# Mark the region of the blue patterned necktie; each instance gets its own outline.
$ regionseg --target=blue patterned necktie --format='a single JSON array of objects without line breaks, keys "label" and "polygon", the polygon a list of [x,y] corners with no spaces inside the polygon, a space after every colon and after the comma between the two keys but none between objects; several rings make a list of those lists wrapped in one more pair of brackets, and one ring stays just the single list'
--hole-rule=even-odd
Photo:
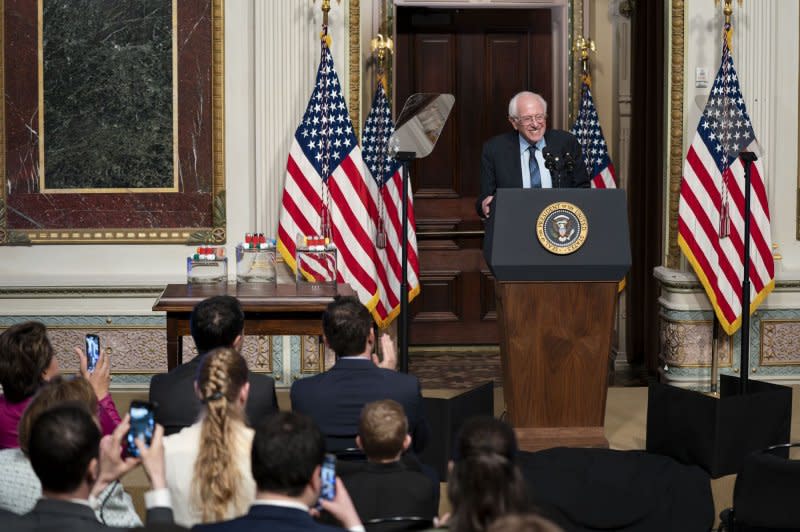
[{"label": "blue patterned necktie", "polygon": [[530,145],[528,149],[530,154],[529,158],[530,180],[530,184],[531,188],[542,188],[539,166],[537,161],[535,155],[537,148],[535,145]]}]

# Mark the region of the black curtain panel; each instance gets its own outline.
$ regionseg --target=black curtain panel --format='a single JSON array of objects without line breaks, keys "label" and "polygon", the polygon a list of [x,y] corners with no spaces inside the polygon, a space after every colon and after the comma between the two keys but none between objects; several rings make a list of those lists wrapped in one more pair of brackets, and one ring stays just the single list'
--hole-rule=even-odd
[{"label": "black curtain panel", "polygon": [[632,254],[633,261],[627,292],[627,308],[629,339],[628,362],[645,364],[650,374],[654,374],[658,364],[659,338],[658,298],[659,286],[653,275],[654,268],[662,264],[663,248],[663,189],[666,178],[664,169],[665,85],[666,81],[665,48],[666,39],[665,0],[651,0],[646,2],[636,2],[632,27],[632,74],[632,119],[628,193]]}]

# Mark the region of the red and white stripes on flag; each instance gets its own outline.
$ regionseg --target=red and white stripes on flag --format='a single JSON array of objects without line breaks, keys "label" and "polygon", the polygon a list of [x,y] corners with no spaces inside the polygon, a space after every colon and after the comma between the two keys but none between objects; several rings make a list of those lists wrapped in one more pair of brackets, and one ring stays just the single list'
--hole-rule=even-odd
[{"label": "red and white stripes on flag", "polygon": [[602,132],[599,119],[590,89],[590,80],[587,73],[582,85],[581,100],[578,116],[571,130],[580,143],[585,165],[590,176],[592,188],[616,188],[615,170],[607,150],[607,145]]},{"label": "red and white stripes on flag", "polygon": [[[313,92],[301,122],[295,133],[289,154],[278,229],[278,249],[285,261],[296,271],[296,240],[298,235],[319,235],[323,233],[323,220],[329,219],[330,235],[338,250],[337,281],[348,283],[356,292],[361,302],[372,310],[378,302],[378,286],[375,265],[374,227],[370,214],[371,197],[362,172],[363,162],[328,45],[323,40],[319,67]],[[325,276],[324,265],[318,264],[319,271],[311,277]]]},{"label": "red and white stripes on flag", "polygon": [[[380,327],[388,325],[400,312],[401,281],[402,225],[402,179],[399,163],[387,153],[388,140],[395,130],[387,97],[382,83],[379,83],[367,118],[362,136],[362,148],[365,165],[364,170],[373,200],[370,207],[370,215],[376,228],[385,233],[385,247],[376,249],[377,260],[376,269],[380,290],[380,298],[372,314]],[[419,266],[411,186],[409,182],[408,199],[408,242],[407,246],[408,264],[407,271],[408,301],[412,300],[419,292]]]},{"label": "red and white stripes on flag", "polygon": [[[728,335],[732,335],[741,326],[744,241],[744,164],[738,153],[752,150],[760,157],[759,148],[742,96],[728,44],[725,39],[721,64],[695,135],[685,160],[679,202],[678,243],[704,287],[719,320]],[[769,210],[762,163],[760,159],[751,166],[750,262],[751,302],[749,312],[753,312],[774,287],[774,266],[771,243]],[[729,232],[724,229],[729,217]]]}]

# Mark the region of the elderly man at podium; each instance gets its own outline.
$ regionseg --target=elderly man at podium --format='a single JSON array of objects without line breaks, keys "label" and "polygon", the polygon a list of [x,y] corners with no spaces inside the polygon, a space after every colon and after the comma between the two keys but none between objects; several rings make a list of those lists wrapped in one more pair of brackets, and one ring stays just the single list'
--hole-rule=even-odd
[{"label": "elderly man at podium", "polygon": [[477,213],[483,218],[489,217],[496,188],[587,188],[590,184],[579,143],[571,133],[560,130],[548,130],[546,126],[547,114],[547,103],[541,95],[532,92],[524,91],[515,95],[509,102],[509,120],[514,130],[491,138],[483,146],[481,165],[481,191],[476,203]]}]

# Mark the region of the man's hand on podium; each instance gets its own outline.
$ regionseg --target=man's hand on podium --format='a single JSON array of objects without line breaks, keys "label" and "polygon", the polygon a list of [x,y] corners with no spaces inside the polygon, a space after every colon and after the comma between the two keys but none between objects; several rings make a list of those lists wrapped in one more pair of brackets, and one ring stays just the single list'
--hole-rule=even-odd
[{"label": "man's hand on podium", "polygon": [[485,198],[482,202],[482,209],[484,217],[488,217],[490,213],[490,205],[494,198],[494,196],[493,195]]}]

